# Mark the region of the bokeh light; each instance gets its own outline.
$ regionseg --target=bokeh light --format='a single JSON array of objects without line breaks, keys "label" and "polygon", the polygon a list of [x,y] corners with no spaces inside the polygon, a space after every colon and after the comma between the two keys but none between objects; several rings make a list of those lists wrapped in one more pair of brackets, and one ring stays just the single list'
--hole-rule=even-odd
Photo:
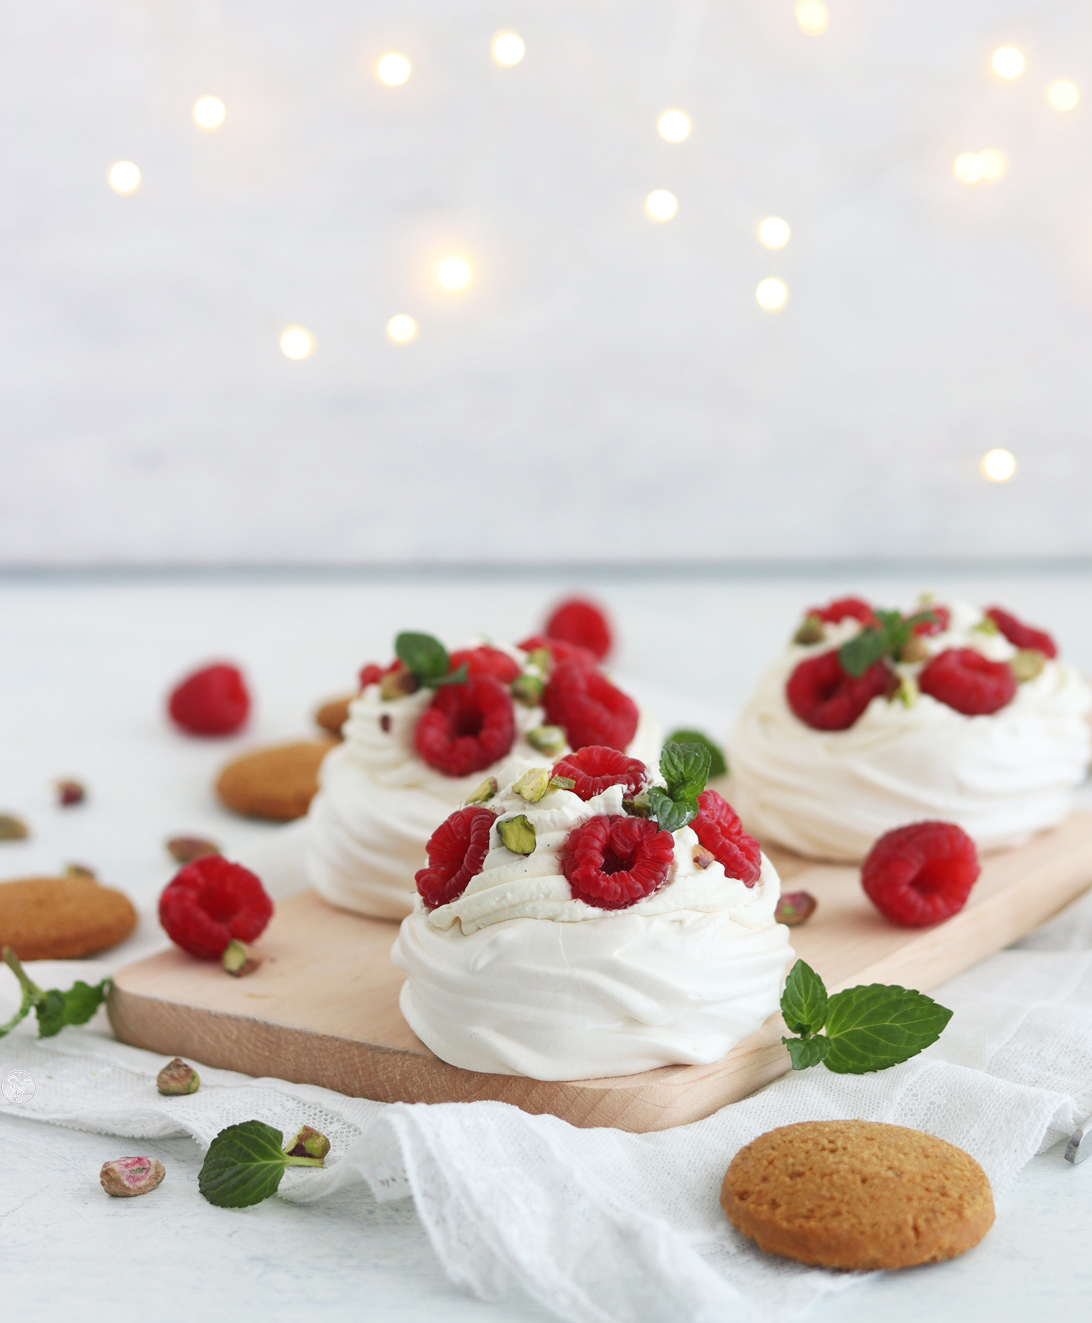
[{"label": "bokeh light", "polygon": [[657,125],[660,136],[668,142],[673,143],[681,142],[689,136],[691,129],[691,122],[689,116],[681,110],[672,108],[661,112]]},{"label": "bokeh light", "polygon": [[418,327],[414,318],[406,314],[395,314],[387,323],[386,332],[389,339],[396,344],[406,344],[411,342],[417,337]]},{"label": "bokeh light", "polygon": [[996,148],[986,148],[978,153],[982,166],[982,177],[984,182],[995,182],[1006,174],[1008,167],[1007,159],[1004,153]]},{"label": "bokeh light", "polygon": [[193,108],[193,119],[198,126],[206,130],[213,130],[221,126],[225,120],[226,110],[224,102],[216,96],[208,95],[198,99]]},{"label": "bokeh light", "polygon": [[801,31],[808,35],[820,35],[824,33],[829,25],[829,12],[825,3],[820,0],[798,0],[795,9],[795,16]]},{"label": "bokeh light", "polygon": [[1004,177],[1008,169],[1008,160],[1003,152],[996,148],[986,148],[976,152],[965,152],[958,155],[953,164],[953,172],[963,184],[993,183]]},{"label": "bokeh light", "polygon": [[677,199],[674,194],[665,189],[656,189],[649,193],[645,201],[645,211],[647,216],[655,222],[665,222],[670,220],[676,215],[678,207]]},{"label": "bokeh light", "polygon": [[1026,63],[1023,53],[1015,47],[1009,46],[1002,46],[994,51],[991,61],[992,68],[997,75],[1003,79],[1010,80],[1020,77],[1024,71]]},{"label": "bokeh light", "polygon": [[139,187],[141,180],[141,170],[131,161],[117,161],[110,167],[107,176],[110,187],[117,193],[123,195],[131,194]]},{"label": "bokeh light", "polygon": [[759,282],[755,292],[756,302],[766,311],[775,312],[781,310],[788,301],[788,288],[784,281],[775,277],[768,277]]},{"label": "bokeh light", "polygon": [[789,241],[791,233],[790,227],[784,219],[776,216],[767,216],[758,224],[757,231],[759,241],[767,248],[776,250],[785,247]]},{"label": "bokeh light", "polygon": [[288,358],[295,361],[306,359],[314,350],[314,339],[310,332],[305,328],[293,325],[285,328],[281,333],[279,343],[282,353]]},{"label": "bokeh light", "polygon": [[491,48],[492,57],[498,65],[509,67],[517,64],[523,59],[525,52],[525,43],[517,34],[510,32],[504,32],[496,35],[493,40]]},{"label": "bokeh light", "polygon": [[1080,94],[1078,86],[1072,81],[1068,79],[1058,79],[1051,83],[1047,90],[1047,99],[1052,108],[1057,111],[1065,112],[1073,110],[1079,102]]},{"label": "bokeh light", "polygon": [[460,256],[452,255],[441,260],[436,269],[436,278],[445,289],[455,292],[465,289],[470,283],[472,276],[472,267],[468,260]]},{"label": "bokeh light", "polygon": [[376,75],[380,82],[388,86],[401,86],[409,79],[411,72],[411,64],[407,57],[399,53],[386,53],[376,64]]},{"label": "bokeh light", "polygon": [[984,477],[993,482],[1001,483],[1010,480],[1016,472],[1017,463],[1014,455],[1006,449],[996,448],[985,453],[980,462],[980,468]]}]

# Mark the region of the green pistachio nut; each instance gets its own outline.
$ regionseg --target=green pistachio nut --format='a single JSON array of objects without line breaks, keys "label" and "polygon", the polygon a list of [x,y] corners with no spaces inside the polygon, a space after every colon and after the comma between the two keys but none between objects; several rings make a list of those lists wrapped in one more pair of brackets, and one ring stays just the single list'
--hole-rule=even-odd
[{"label": "green pistachio nut", "polygon": [[808,615],[799,627],[793,637],[793,642],[799,645],[809,646],[823,641],[825,634],[823,623],[816,615]]},{"label": "green pistachio nut", "polygon": [[484,780],[465,801],[465,806],[487,803],[495,797],[498,791],[498,778],[490,776]]},{"label": "green pistachio nut", "polygon": [[25,823],[14,815],[0,814],[0,841],[22,840],[29,836],[29,832]]},{"label": "green pistachio nut", "polygon": [[652,816],[652,810],[647,791],[643,791],[633,799],[623,799],[623,809],[628,815],[648,818]]},{"label": "green pistachio nut", "polygon": [[1045,654],[1036,649],[1019,649],[1009,661],[1014,675],[1018,682],[1023,683],[1033,680],[1042,673],[1046,660]]},{"label": "green pistachio nut", "polygon": [[329,1139],[325,1135],[309,1126],[304,1124],[285,1148],[285,1153],[289,1156],[316,1159],[321,1162],[330,1152],[331,1145]]},{"label": "green pistachio nut", "polygon": [[512,790],[527,802],[535,803],[542,799],[550,787],[551,771],[545,768],[536,768],[528,771],[513,784]]},{"label": "green pistachio nut", "polygon": [[999,628],[995,621],[989,616],[983,616],[981,620],[973,627],[974,631],[979,632],[988,636],[997,636],[1000,632]]},{"label": "green pistachio nut", "polygon": [[920,690],[916,679],[908,674],[903,674],[900,678],[898,686],[892,696],[891,701],[898,701],[907,709],[912,708],[917,702],[920,696]]},{"label": "green pistachio nut", "polygon": [[563,729],[558,726],[543,725],[528,731],[526,737],[530,745],[540,752],[552,754],[561,752],[565,746],[565,735]]},{"label": "green pistachio nut", "polygon": [[898,661],[905,663],[916,663],[925,661],[928,656],[928,648],[923,638],[917,635],[911,635],[899,650]]},{"label": "green pistachio nut", "polygon": [[232,940],[224,951],[222,957],[222,965],[225,971],[234,977],[242,977],[251,973],[258,969],[262,962],[262,958],[245,944],[237,940]]},{"label": "green pistachio nut", "polygon": [[158,1092],[162,1095],[172,1096],[187,1095],[196,1092],[200,1084],[199,1075],[191,1066],[179,1057],[176,1057],[158,1072],[156,1081]]},{"label": "green pistachio nut", "polygon": [[515,817],[501,820],[497,823],[498,834],[505,847],[513,853],[526,856],[534,852],[536,845],[536,835],[534,827],[524,814]]},{"label": "green pistachio nut", "polygon": [[805,891],[782,893],[776,907],[774,917],[776,922],[790,927],[799,925],[807,921],[816,910],[818,902],[809,892]]},{"label": "green pistachio nut", "polygon": [[420,680],[408,670],[402,669],[386,673],[380,681],[380,697],[384,700],[393,700],[416,692],[420,687]]},{"label": "green pistachio nut", "polygon": [[551,654],[547,648],[541,647],[534,649],[528,653],[528,664],[536,669],[544,675],[548,673],[551,661]]},{"label": "green pistachio nut", "polygon": [[561,776],[552,776],[549,783],[550,790],[559,789],[571,791],[575,789],[576,781],[572,778]]},{"label": "green pistachio nut", "polygon": [[523,673],[514,680],[510,687],[511,695],[515,700],[528,707],[535,707],[541,705],[545,687],[544,682],[539,676],[528,673]]}]

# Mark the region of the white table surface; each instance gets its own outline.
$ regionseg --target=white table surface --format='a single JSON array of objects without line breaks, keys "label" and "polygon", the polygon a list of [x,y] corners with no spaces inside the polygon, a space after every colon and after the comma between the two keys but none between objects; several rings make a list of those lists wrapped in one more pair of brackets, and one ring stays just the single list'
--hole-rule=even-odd
[{"label": "white table surface", "polygon": [[[0,808],[28,818],[33,839],[0,846],[0,878],[55,871],[69,861],[84,862],[147,908],[172,873],[162,840],[181,831],[213,835],[232,852],[247,852],[278,829],[232,819],[215,806],[208,787],[218,763],[241,748],[306,733],[315,701],[348,689],[361,662],[385,658],[398,628],[429,629],[453,644],[476,630],[516,639],[537,623],[546,604],[567,588],[595,592],[611,604],[623,639],[615,668],[648,692],[673,695],[667,719],[713,715],[725,725],[804,606],[850,589],[895,606],[923,587],[1005,605],[1053,629],[1066,655],[1092,673],[1092,571],[1075,569],[1040,575],[939,572],[894,576],[840,573],[631,577],[615,575],[305,575],[0,579]],[[323,1204],[299,1207],[275,1200],[238,1214],[212,1208],[196,1192],[199,1149],[187,1139],[154,1142],[169,1177],[152,1199],[110,1200],[97,1185],[100,1162],[132,1150],[132,1142],[36,1125],[30,1103],[0,1106],[0,1305],[20,1320],[156,1318],[396,1318],[402,1320],[532,1320],[546,1315],[515,1300],[485,1305],[452,1288],[439,1271],[410,1203],[376,1204],[358,1189]],[[809,1317],[823,1323],[961,1318],[965,1320],[1087,1319],[1092,1308],[1092,1162],[1073,1168],[1054,1149],[1031,1162],[999,1205],[997,1225],[978,1250],[949,1264],[879,1277],[822,1303]],[[162,715],[162,695],[179,673],[213,656],[236,659],[246,667],[259,702],[246,735],[227,741],[189,741],[170,730]],[[89,788],[87,805],[63,811],[52,804],[51,781],[69,774]],[[142,920],[132,951],[159,941],[154,921]]]}]

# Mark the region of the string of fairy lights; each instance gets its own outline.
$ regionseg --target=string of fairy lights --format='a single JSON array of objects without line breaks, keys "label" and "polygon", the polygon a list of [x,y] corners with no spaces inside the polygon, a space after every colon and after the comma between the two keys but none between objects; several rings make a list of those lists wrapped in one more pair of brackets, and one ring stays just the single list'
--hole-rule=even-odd
[{"label": "string of fairy lights", "polygon": [[[1008,172],[1008,159],[1001,148],[988,146],[958,153],[951,169],[956,180],[969,187],[997,184]],[[436,284],[450,295],[467,291],[474,279],[474,267],[468,256],[450,252],[437,260],[433,273]],[[403,87],[413,75],[413,65],[406,53],[390,51],[377,58],[372,72],[380,84],[389,90]],[[820,37],[828,31],[831,15],[825,0],[798,0],[793,10],[799,30],[808,37]],[[1027,56],[1014,45],[1002,45],[993,51],[988,65],[997,78],[1007,83],[1020,79],[1027,70]],[[684,144],[694,127],[688,111],[669,106],[656,117],[656,133],[667,144]],[[489,49],[493,62],[501,69],[513,69],[523,61],[527,45],[516,32],[502,31],[493,36]],[[309,328],[289,324],[280,332],[279,347],[286,359],[299,362],[312,356],[317,343]],[[754,290],[757,307],[769,315],[781,312],[789,302],[789,287],[783,278],[773,275],[761,279]],[[994,483],[1005,483],[1015,475],[1018,463],[1010,450],[995,447],[982,456],[979,467],[982,476]],[[224,126],[228,110],[222,98],[203,94],[194,104],[191,117],[202,132],[213,132]],[[786,248],[793,234],[787,220],[770,214],[757,221],[755,232],[758,242],[771,253]],[[643,211],[648,220],[659,225],[672,221],[679,212],[679,199],[667,188],[653,188],[644,199]],[[133,196],[140,188],[143,173],[135,162],[119,159],[107,169],[108,185],[120,196]],[[1052,79],[1044,91],[1049,107],[1062,114],[1073,111],[1080,101],[1080,88],[1068,77]],[[409,346],[419,337],[419,321],[408,312],[396,312],[386,321],[385,336],[393,346]]]}]

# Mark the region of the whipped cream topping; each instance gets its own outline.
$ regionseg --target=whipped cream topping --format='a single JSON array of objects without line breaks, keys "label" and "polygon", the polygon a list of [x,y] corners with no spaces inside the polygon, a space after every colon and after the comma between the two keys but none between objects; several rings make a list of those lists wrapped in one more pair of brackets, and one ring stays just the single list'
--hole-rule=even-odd
[{"label": "whipped cream topping", "polygon": [[505,849],[494,826],[484,866],[459,898],[430,912],[419,901],[401,928],[391,958],[409,975],[399,998],[403,1015],[418,1037],[441,1059],[466,1069],[556,1081],[622,1075],[677,1063],[697,1064],[717,1061],[776,1010],[790,951],[787,928],[773,921],[781,886],[776,871],[764,856],[760,877],[750,889],[714,861],[703,871],[693,860],[698,838],[689,826],[675,833],[674,861],[662,888],[623,910],[601,910],[573,897],[560,867],[565,841],[572,828],[596,816],[622,814],[622,788],[616,786],[585,802],[566,790],[551,790],[539,804],[528,804],[509,790],[490,803],[500,817],[523,812],[536,828],[536,848],[529,857]]},{"label": "whipped cream topping", "polygon": [[[505,785],[508,766],[531,759],[541,765],[549,757],[533,749],[526,734],[545,723],[543,708],[513,703],[517,737],[506,759],[466,777],[447,777],[428,766],[416,752],[413,741],[417,722],[434,695],[428,688],[390,700],[381,699],[379,685],[370,685],[350,705],[341,745],[328,754],[320,770],[320,789],[309,809],[307,867],[310,884],[331,904],[375,917],[400,919],[410,912],[416,893],[413,875],[426,863],[426,844],[436,827],[490,775]],[[659,757],[660,729],[642,709],[636,733],[627,753],[654,764]],[[527,655],[511,647],[501,649],[526,666]]]},{"label": "whipped cream topping", "polygon": [[[857,722],[845,731],[815,731],[795,717],[785,700],[785,682],[800,660],[837,647],[861,629],[857,621],[847,620],[826,628],[824,641],[811,646],[792,645],[764,677],[729,739],[728,797],[755,835],[808,856],[841,861],[860,861],[882,833],[917,820],[940,819],[957,822],[984,849],[1014,845],[1061,821],[1072,809],[1073,793],[1085,776],[1091,749],[1087,714],[1092,706],[1092,691],[1080,675],[1064,662],[1048,659],[1038,677],[1018,685],[1014,701],[991,715],[967,716],[923,693],[910,705],[875,697]],[[944,602],[951,614],[948,630],[922,639],[930,656],[949,648],[970,647],[994,661],[1009,660],[1017,650],[1003,636],[976,629],[984,613],[964,602]],[[924,663],[895,666],[900,675],[916,676]]]}]

